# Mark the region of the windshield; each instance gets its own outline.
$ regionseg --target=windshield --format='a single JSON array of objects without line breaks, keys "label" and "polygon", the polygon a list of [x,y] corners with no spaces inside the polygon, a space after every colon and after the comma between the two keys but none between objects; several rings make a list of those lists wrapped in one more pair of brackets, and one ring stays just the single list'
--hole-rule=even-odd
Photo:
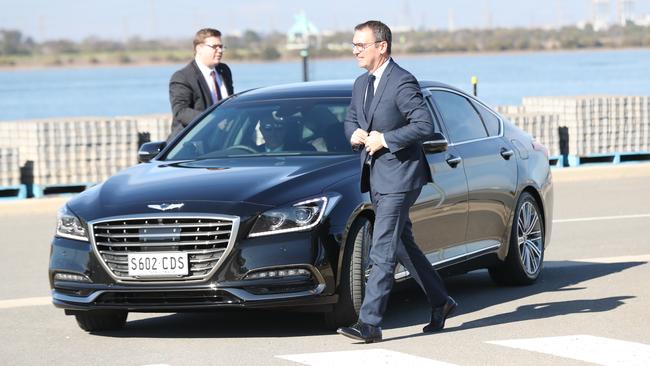
[{"label": "windshield", "polygon": [[179,160],[262,155],[311,155],[334,154],[354,154],[343,132],[343,122],[350,102],[349,98],[321,99],[290,99],[266,101],[244,102],[235,101],[222,105],[207,115],[173,147],[164,160]]}]

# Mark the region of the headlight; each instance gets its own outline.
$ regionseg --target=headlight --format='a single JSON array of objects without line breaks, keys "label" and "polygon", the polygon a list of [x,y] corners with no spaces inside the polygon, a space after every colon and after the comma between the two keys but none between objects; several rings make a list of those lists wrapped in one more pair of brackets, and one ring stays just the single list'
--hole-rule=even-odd
[{"label": "headlight", "polygon": [[80,220],[67,208],[67,204],[58,211],[57,219],[56,236],[76,240],[84,241],[88,241],[88,237],[86,228],[82,224]]},{"label": "headlight", "polygon": [[329,197],[322,197],[314,199],[308,200],[297,203],[291,206],[270,210],[261,214],[254,225],[249,236],[253,237],[308,230],[318,225],[321,221],[328,205]]}]

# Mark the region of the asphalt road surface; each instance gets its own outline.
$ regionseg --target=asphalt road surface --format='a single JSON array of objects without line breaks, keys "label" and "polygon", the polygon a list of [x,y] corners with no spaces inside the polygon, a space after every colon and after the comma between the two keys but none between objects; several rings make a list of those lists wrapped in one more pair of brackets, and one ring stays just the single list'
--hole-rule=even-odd
[{"label": "asphalt road surface", "polygon": [[498,287],[491,282],[485,270],[446,279],[449,291],[460,304],[457,315],[448,320],[445,332],[425,336],[420,332],[429,317],[425,298],[416,286],[406,284],[393,293],[384,326],[384,342],[368,345],[360,344],[321,328],[320,316],[314,314],[259,311],[177,314],[131,314],[123,331],[88,334],[78,327],[73,317],[67,317],[50,303],[47,275],[49,244],[54,229],[56,209],[65,201],[60,198],[31,201],[0,202],[0,365],[337,365],[576,365],[591,364],[614,365],[650,365],[650,164],[555,170],[555,222],[542,276],[536,284],[528,287]]}]

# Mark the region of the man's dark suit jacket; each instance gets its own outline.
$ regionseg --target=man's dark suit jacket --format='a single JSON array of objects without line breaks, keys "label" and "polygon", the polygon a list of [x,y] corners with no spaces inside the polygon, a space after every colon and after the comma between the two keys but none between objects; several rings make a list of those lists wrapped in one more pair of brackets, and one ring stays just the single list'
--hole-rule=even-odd
[{"label": "man's dark suit jacket", "polygon": [[[169,93],[173,116],[170,139],[176,135],[192,121],[199,114],[213,104],[209,88],[195,60],[194,60],[187,65],[173,74],[170,80],[169,87]],[[227,65],[223,63],[219,63],[215,68],[221,77],[222,81],[225,85],[229,95],[232,95],[234,91],[231,71]]]},{"label": "man's dark suit jacket", "polygon": [[368,131],[374,130],[383,133],[388,149],[384,148],[376,152],[370,159],[371,166],[369,169],[364,163],[368,157],[365,148],[361,153],[362,174],[361,181],[361,192],[369,192],[371,183],[374,191],[383,194],[405,192],[420,188],[428,182],[433,182],[432,177],[421,142],[433,133],[433,120],[427,108],[418,83],[414,76],[399,66],[391,58],[380,79],[367,116],[364,111],[364,99],[368,82],[368,73],[362,74],[354,82],[351,104],[344,125],[346,136],[349,142],[353,133],[358,128]]}]

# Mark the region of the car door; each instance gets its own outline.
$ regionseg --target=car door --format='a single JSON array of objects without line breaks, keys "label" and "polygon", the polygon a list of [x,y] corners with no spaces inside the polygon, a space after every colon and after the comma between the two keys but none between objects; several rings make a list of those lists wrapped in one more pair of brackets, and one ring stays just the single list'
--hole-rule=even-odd
[{"label": "car door", "polygon": [[467,250],[468,254],[495,249],[500,245],[506,229],[515,193],[517,177],[517,169],[516,158],[510,146],[501,138],[502,122],[484,106],[459,92],[445,89],[431,90],[433,100],[448,131],[451,144],[461,158],[467,179],[468,193],[468,218],[466,234]]},{"label": "car door", "polygon": [[[427,256],[431,263],[435,263],[463,256],[466,252],[464,247],[468,210],[468,196],[466,179],[462,160],[458,160],[459,154],[454,147],[450,146],[447,151],[436,153],[427,153],[426,156],[434,181],[424,186],[418,199],[411,209],[411,218],[413,222],[414,234],[416,241]],[[426,100],[434,121],[434,130],[448,136],[439,123],[439,117],[431,108],[431,101],[427,95]],[[430,94],[425,90],[425,95]]]}]

